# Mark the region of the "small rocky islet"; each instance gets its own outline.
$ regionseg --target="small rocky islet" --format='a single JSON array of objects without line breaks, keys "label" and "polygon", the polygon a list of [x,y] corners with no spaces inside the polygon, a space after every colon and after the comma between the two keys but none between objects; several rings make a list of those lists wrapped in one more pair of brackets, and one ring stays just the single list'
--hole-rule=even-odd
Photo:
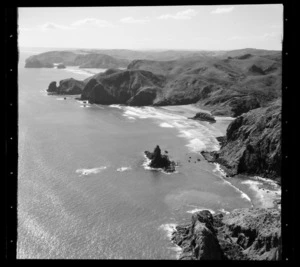
[{"label": "small rocky islet", "polygon": [[153,168],[154,169],[161,169],[166,172],[171,173],[175,171],[176,162],[170,160],[167,154],[163,155],[162,156],[160,147],[157,145],[154,150],[153,152],[146,151],[144,152],[146,157],[150,160],[149,167]]}]

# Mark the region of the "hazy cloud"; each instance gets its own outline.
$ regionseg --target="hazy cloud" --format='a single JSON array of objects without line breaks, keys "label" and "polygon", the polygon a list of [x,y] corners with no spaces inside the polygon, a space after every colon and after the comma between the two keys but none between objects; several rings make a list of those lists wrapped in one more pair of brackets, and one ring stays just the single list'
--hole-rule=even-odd
[{"label": "hazy cloud", "polygon": [[40,28],[40,29],[45,31],[46,30],[61,29],[63,30],[72,29],[72,27],[56,24],[56,23],[49,22],[44,24],[38,27]]},{"label": "hazy cloud", "polygon": [[135,19],[132,17],[126,17],[119,20],[123,23],[134,24],[141,24],[149,22],[149,19],[148,18],[144,19]]},{"label": "hazy cloud", "polygon": [[102,20],[94,18],[84,18],[86,19],[79,20],[73,23],[72,22],[72,26],[84,26],[88,25],[89,26],[106,27],[111,27],[114,25],[109,22],[105,20]]},{"label": "hazy cloud", "polygon": [[185,20],[190,19],[196,15],[198,13],[193,9],[186,9],[188,10],[181,11],[174,14],[165,14],[158,17],[158,19],[170,19]]},{"label": "hazy cloud", "polygon": [[271,33],[266,33],[262,35],[252,36],[234,36],[227,39],[228,40],[230,41],[235,40],[243,40],[260,39],[265,39],[281,37],[281,34],[283,33],[277,32],[269,32]]},{"label": "hazy cloud", "polygon": [[219,14],[228,13],[232,11],[233,11],[234,7],[219,7],[217,8],[210,13],[213,14]]}]

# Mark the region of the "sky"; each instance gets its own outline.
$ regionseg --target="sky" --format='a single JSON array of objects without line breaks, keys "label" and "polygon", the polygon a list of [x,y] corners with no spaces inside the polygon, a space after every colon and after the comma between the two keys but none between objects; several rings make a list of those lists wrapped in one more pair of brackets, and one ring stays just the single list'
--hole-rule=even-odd
[{"label": "sky", "polygon": [[283,34],[283,5],[279,4],[270,5],[234,5],[218,6],[214,5],[170,6],[126,7],[70,7],[48,8],[18,8],[18,30],[19,34],[18,43],[20,47],[93,48],[98,49],[123,49],[150,50],[154,49],[205,50],[229,50],[247,48],[252,48],[272,50],[281,50]]}]

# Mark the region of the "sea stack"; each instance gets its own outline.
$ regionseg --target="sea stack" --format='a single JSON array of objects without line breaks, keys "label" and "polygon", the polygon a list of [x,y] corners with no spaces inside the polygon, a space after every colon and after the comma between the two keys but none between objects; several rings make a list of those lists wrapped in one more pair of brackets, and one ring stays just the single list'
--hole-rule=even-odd
[{"label": "sea stack", "polygon": [[160,147],[157,145],[153,152],[145,151],[145,154],[147,158],[151,160],[150,164],[148,165],[152,168],[157,169],[162,169],[167,172],[174,172],[175,170],[175,162],[171,161],[167,155],[163,155],[162,156]]},{"label": "sea stack", "polygon": [[207,121],[211,123],[212,123],[216,122],[215,118],[211,115],[207,113],[201,112],[197,112],[195,116],[191,118],[191,119],[203,121]]}]

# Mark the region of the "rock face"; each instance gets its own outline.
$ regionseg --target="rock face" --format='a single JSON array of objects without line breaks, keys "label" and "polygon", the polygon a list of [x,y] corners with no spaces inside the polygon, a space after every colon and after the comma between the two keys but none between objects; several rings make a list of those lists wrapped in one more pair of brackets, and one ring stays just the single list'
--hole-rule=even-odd
[{"label": "rock face", "polygon": [[183,249],[179,259],[200,260],[280,260],[282,251],[281,238],[281,216],[280,211],[273,209],[237,209],[228,214],[224,215],[220,213],[213,215],[207,210],[200,211],[192,216],[192,223],[176,227],[176,231],[172,235],[172,241]]},{"label": "rock face", "polygon": [[148,105],[152,105],[154,101],[160,93],[162,89],[165,80],[164,77],[157,75],[147,71],[133,70],[108,70],[104,73],[98,74],[84,81],[86,84],[83,90],[81,97],[83,100],[87,100],[91,103],[104,104],[124,104],[136,106]]},{"label": "rock face", "polygon": [[54,94],[68,95],[72,95],[81,94],[84,86],[84,83],[81,81],[76,80],[72,78],[69,79],[61,80],[58,87],[56,86],[56,82],[51,82],[48,87],[47,92]]},{"label": "rock face", "polygon": [[198,104],[211,111],[211,114],[217,116],[229,116],[236,117],[251,110],[265,105],[281,96],[281,60],[280,55],[274,54],[267,55],[256,53],[247,54],[224,59],[224,56],[198,56],[170,61],[134,60],[128,65],[128,69],[133,70],[145,70],[157,74],[166,76],[166,82],[160,96],[155,99],[154,105],[169,105]]},{"label": "rock face", "polygon": [[243,174],[256,175],[269,178],[274,179],[280,182],[281,172],[281,104],[280,100],[278,100],[268,107],[255,109],[238,117],[228,126],[226,136],[222,141],[221,148],[219,151],[209,152],[202,152],[202,154],[209,162],[216,162],[222,165],[223,169],[231,176],[239,173]]},{"label": "rock face", "polygon": [[203,121],[207,121],[212,123],[216,122],[215,118],[211,115],[207,113],[201,112],[197,113],[193,118],[190,119],[193,119]]},{"label": "rock face", "polygon": [[153,153],[146,151],[145,152],[146,157],[151,160],[150,164],[148,165],[152,168],[158,169],[162,169],[167,172],[174,172],[175,170],[175,162],[171,161],[167,155],[163,155],[162,156],[160,147],[157,145]]},{"label": "rock face", "polygon": [[52,93],[56,93],[58,89],[57,88],[56,82],[54,81],[50,83],[48,87],[47,92]]}]

